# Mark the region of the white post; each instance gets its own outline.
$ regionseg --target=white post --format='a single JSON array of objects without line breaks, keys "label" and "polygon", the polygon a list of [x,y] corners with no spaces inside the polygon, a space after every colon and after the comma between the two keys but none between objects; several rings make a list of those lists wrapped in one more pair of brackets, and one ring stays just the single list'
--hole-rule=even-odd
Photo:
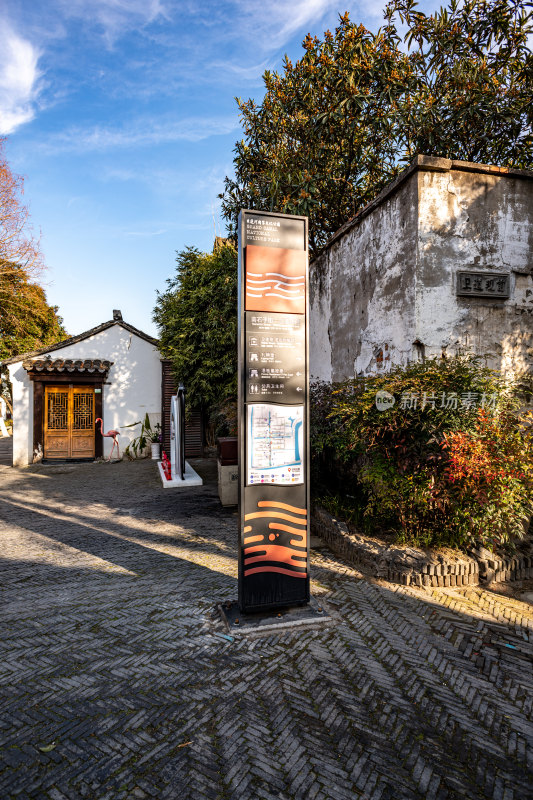
[{"label": "white post", "polygon": [[179,395],[173,395],[171,398],[171,409],[170,448],[171,474],[173,480],[179,478],[184,481],[185,476],[181,474],[181,443],[184,432],[182,428],[181,416],[179,412]]},{"label": "white post", "polygon": [[170,423],[170,451],[171,473],[172,480],[174,480],[176,476],[176,447],[178,439],[177,399],[177,395],[171,396]]},{"label": "white post", "polygon": [[0,435],[4,437],[5,436],[9,436],[5,423],[6,411],[6,403],[4,399],[0,397]]}]

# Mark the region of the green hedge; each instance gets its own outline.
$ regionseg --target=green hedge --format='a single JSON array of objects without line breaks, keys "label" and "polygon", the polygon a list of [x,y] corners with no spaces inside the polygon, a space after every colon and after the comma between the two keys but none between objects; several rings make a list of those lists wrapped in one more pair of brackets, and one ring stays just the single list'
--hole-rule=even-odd
[{"label": "green hedge", "polygon": [[[311,440],[314,495],[331,510],[350,519],[367,532],[392,532],[399,542],[430,546],[451,546],[465,549],[476,543],[489,547],[511,543],[523,538],[533,509],[533,432],[531,411],[524,410],[523,384],[505,382],[501,375],[485,367],[479,358],[467,355],[412,364],[378,376],[357,378],[339,385],[316,383],[311,388]],[[380,408],[375,398],[381,397]]]}]

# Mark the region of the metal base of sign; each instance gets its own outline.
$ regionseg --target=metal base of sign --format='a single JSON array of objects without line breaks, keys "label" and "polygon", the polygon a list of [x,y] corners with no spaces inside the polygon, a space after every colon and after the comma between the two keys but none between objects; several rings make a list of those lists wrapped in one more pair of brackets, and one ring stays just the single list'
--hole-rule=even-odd
[{"label": "metal base of sign", "polygon": [[168,480],[166,477],[162,467],[162,463],[158,461],[158,466],[163,488],[189,488],[193,486],[199,486],[203,485],[203,480],[195,471],[187,461],[185,467],[184,479],[182,480],[178,477]]},{"label": "metal base of sign", "polygon": [[228,632],[232,635],[280,631],[296,627],[326,623],[334,621],[323,603],[312,597],[308,604],[297,606],[292,606],[282,609],[245,614],[241,613],[237,602],[220,604],[217,607]]}]

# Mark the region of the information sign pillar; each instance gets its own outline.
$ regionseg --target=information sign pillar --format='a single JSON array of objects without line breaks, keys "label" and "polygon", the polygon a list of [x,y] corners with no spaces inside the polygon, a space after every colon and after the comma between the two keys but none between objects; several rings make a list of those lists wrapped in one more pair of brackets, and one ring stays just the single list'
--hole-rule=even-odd
[{"label": "information sign pillar", "polygon": [[239,217],[239,442],[240,468],[239,503],[240,533],[239,578],[239,607],[243,613],[307,603],[309,599],[309,434],[308,387],[308,226],[306,217],[242,210]]}]

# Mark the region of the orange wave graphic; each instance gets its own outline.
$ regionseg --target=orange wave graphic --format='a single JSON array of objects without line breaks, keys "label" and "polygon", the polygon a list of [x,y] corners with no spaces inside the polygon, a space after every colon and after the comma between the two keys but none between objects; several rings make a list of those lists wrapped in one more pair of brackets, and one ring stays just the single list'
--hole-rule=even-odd
[{"label": "orange wave graphic", "polygon": [[[307,509],[277,501],[262,500],[257,502],[257,507],[266,510],[245,514],[245,521],[251,521],[257,519],[266,521],[270,530],[279,531],[291,534],[296,538],[290,539],[290,545],[272,544],[265,544],[266,534],[261,534],[246,536],[243,541],[244,571],[245,576],[261,572],[269,573],[277,573],[299,577],[307,577]],[[275,562],[268,566],[250,566],[262,562]],[[245,533],[253,531],[253,525],[247,525],[243,528]],[[272,541],[280,535],[272,533],[268,536]],[[274,519],[279,519],[288,524],[272,521]]]},{"label": "orange wave graphic", "polygon": [[286,503],[275,501],[258,501],[258,507],[270,507],[283,509],[294,513],[303,515],[307,516],[307,510],[290,505]]},{"label": "orange wave graphic", "polygon": [[283,568],[279,567],[256,567],[244,571],[244,576],[246,577],[257,573],[272,572],[286,575],[297,578],[307,578],[307,572],[298,572]]},{"label": "orange wave graphic", "polygon": [[264,539],[264,535],[262,534],[260,535],[250,536],[244,538],[244,544],[250,544],[254,542],[263,541]]},{"label": "orange wave graphic", "polygon": [[301,538],[298,540],[290,540],[290,545],[301,546],[306,546],[307,542],[307,532],[281,524],[277,523],[269,523],[269,529],[279,530],[295,534],[296,534]]},{"label": "orange wave graphic", "polygon": [[[288,547],[277,545],[256,545],[244,549],[245,558],[244,562],[246,566],[252,563],[263,561],[273,561],[284,564],[295,566],[305,566],[307,559],[306,554],[296,550],[292,550]],[[303,564],[297,563],[303,561]]]},{"label": "orange wave graphic", "polygon": [[293,517],[283,513],[274,511],[266,511],[264,512],[255,512],[245,515],[245,521],[258,518],[270,518],[268,517],[278,518],[282,519],[288,522],[300,525],[306,525],[306,521],[299,518]]},{"label": "orange wave graphic", "polygon": [[245,257],[246,282],[245,289],[245,310],[297,313],[304,314],[306,309],[306,289],[307,251],[248,244],[246,248]]}]

